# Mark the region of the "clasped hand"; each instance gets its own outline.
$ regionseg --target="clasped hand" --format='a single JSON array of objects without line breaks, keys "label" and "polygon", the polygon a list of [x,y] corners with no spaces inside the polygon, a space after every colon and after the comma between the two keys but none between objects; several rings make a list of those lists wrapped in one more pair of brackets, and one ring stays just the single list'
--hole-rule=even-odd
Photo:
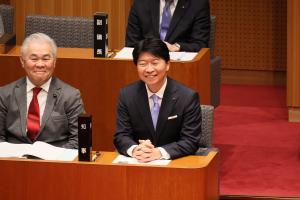
[{"label": "clasped hand", "polygon": [[139,144],[138,146],[134,148],[133,153],[133,157],[137,159],[140,162],[148,162],[162,158],[161,157],[161,153],[158,148],[155,148],[155,147],[151,142],[150,140],[139,140]]}]

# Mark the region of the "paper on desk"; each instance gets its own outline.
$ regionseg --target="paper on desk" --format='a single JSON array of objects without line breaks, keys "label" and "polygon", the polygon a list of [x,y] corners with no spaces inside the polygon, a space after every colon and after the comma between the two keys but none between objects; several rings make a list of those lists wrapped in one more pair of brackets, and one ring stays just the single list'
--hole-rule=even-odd
[{"label": "paper on desk", "polygon": [[[190,61],[194,59],[197,54],[196,52],[170,52],[170,59],[176,61]],[[132,55],[133,49],[133,48],[128,47],[124,47],[123,49],[118,52],[114,58],[123,59],[133,59]]]},{"label": "paper on desk", "polygon": [[133,59],[132,55],[133,49],[133,48],[128,47],[124,47],[123,49],[116,53],[116,56],[115,54],[114,58],[123,59]]},{"label": "paper on desk", "polygon": [[16,144],[5,142],[0,142],[0,157],[14,157],[21,158],[25,156],[25,155],[29,155],[37,157],[46,160],[53,160],[68,161],[72,161],[76,158],[78,154],[78,150],[74,149],[67,149],[54,146],[44,142],[38,141],[33,144]]},{"label": "paper on desk", "polygon": [[194,59],[197,54],[196,52],[170,52],[170,59],[176,61],[190,61]]},{"label": "paper on desk", "polygon": [[113,161],[113,163],[118,164],[133,164],[150,165],[167,165],[169,164],[171,160],[156,160],[145,163],[141,163],[137,161],[137,159],[131,157],[127,157],[123,155],[118,155]]}]

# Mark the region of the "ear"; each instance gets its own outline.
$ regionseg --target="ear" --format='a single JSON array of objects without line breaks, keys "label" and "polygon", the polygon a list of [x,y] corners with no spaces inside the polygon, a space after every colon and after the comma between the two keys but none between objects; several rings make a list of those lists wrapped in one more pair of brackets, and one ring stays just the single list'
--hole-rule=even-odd
[{"label": "ear", "polygon": [[25,62],[22,56],[19,58],[22,66],[24,69],[24,62]]},{"label": "ear", "polygon": [[170,63],[170,62],[169,60],[166,64],[167,66],[166,67],[166,71],[169,71]]}]

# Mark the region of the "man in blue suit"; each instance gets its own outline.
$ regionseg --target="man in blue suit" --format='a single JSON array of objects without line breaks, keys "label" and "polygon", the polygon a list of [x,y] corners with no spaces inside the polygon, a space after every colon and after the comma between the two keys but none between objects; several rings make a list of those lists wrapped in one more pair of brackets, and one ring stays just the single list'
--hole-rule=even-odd
[{"label": "man in blue suit", "polygon": [[0,142],[21,143],[33,143],[36,141],[43,141],[56,146],[67,148],[78,148],[78,116],[84,111],[83,104],[79,90],[74,88],[53,76],[56,60],[56,44],[50,37],[42,33],[36,33],[27,37],[24,41],[21,48],[21,63],[26,73],[26,76],[0,88]]},{"label": "man in blue suit", "polygon": [[141,80],[121,89],[119,99],[117,110],[117,117],[116,132],[114,138],[114,143],[117,149],[121,154],[137,158],[141,162],[147,162],[159,159],[173,159],[195,153],[199,146],[199,141],[201,133],[201,109],[197,92],[166,76],[170,66],[169,52],[165,43],[159,39],[152,39],[148,38],[139,42],[134,49],[133,54],[133,58],[134,62],[137,67],[138,75]]},{"label": "man in blue suit", "polygon": [[[129,14],[125,42],[125,46],[132,47],[139,41],[143,39],[152,37],[164,40],[170,51],[180,51],[197,52],[202,48],[207,48],[208,46],[210,31],[210,17],[209,0],[134,0],[134,1]],[[165,30],[167,33],[162,34]]]}]

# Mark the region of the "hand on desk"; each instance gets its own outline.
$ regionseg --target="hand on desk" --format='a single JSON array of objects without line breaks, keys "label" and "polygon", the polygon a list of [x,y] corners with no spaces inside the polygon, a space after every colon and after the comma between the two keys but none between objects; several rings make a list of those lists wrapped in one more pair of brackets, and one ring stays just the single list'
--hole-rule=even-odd
[{"label": "hand on desk", "polygon": [[160,159],[162,155],[158,148],[155,148],[153,144],[152,144],[150,140],[139,140],[139,144],[138,146],[134,148],[133,153],[133,157],[137,159],[140,162],[147,162]]},{"label": "hand on desk", "polygon": [[167,42],[164,42],[167,46],[170,52],[176,52],[180,51],[180,47],[178,45],[177,46],[175,42],[175,44],[171,44]]}]

